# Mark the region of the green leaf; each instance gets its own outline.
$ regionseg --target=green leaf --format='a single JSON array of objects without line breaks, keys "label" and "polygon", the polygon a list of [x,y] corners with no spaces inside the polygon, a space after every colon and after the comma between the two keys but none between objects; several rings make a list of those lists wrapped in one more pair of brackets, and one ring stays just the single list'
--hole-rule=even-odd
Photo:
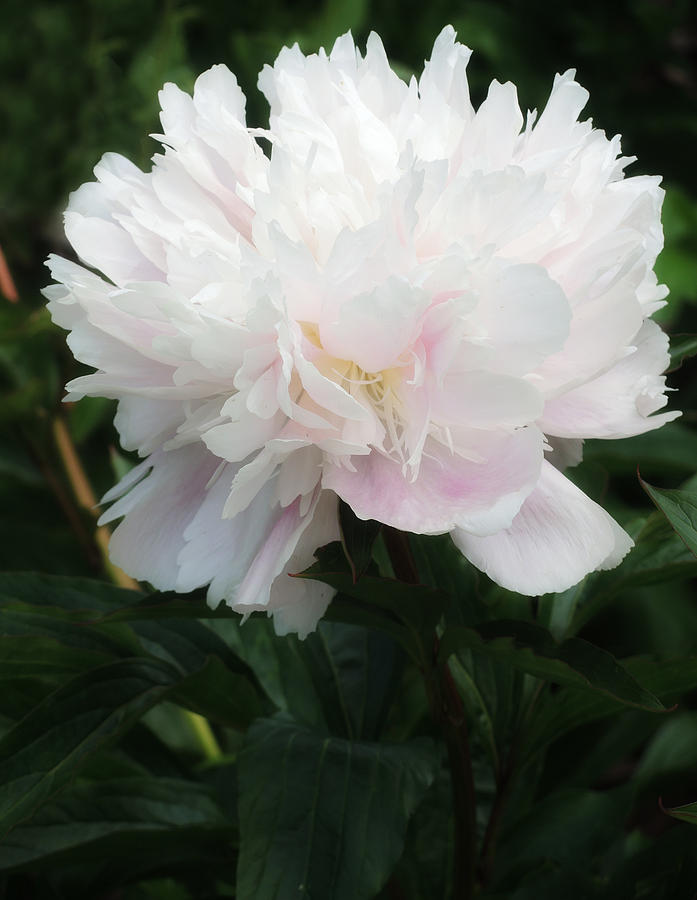
[{"label": "green leaf", "polygon": [[311,578],[329,584],[337,590],[339,595],[331,603],[326,617],[332,620],[375,627],[387,631],[417,660],[422,653],[420,633],[432,630],[449,601],[448,596],[441,590],[422,584],[407,584],[399,580],[372,575],[365,575],[355,582],[339,544],[335,543],[320,549],[317,554],[318,562],[295,577]]},{"label": "green leaf", "polygon": [[202,667],[185,678],[172,692],[171,700],[211,720],[238,730],[244,730],[259,716],[270,711],[268,703],[256,687],[256,678],[252,681],[247,677],[231,671],[215,655],[207,658]]},{"label": "green leaf", "polygon": [[92,623],[113,622],[125,622],[173,619],[199,620],[204,619],[219,619],[239,621],[240,614],[235,612],[222,602],[217,609],[211,609],[201,594],[180,595],[167,592],[146,595],[129,593],[138,599],[125,605],[119,605],[109,610],[104,610],[99,616],[92,619]]},{"label": "green leaf", "polygon": [[[549,695],[538,705],[532,721],[526,733],[521,757],[529,757],[542,750],[563,735],[585,724],[605,718],[622,710],[625,706],[622,702],[608,695],[598,694],[572,687],[564,687],[553,695]],[[661,661],[639,657],[624,660],[623,665],[627,672],[666,705],[670,705],[681,695],[697,688],[697,658]]]},{"label": "green leaf", "polygon": [[142,594],[93,579],[33,573],[13,572],[0,573],[0,594],[4,600],[16,600],[23,603],[41,606],[57,606],[65,610],[108,611],[133,603],[142,598]]},{"label": "green leaf", "polygon": [[5,677],[51,674],[57,676],[102,664],[115,658],[138,655],[141,649],[136,637],[127,626],[119,624],[106,624],[98,626],[86,626],[83,620],[84,612],[72,611],[56,606],[41,606],[0,596],[0,678]]},{"label": "green leaf", "polygon": [[113,420],[116,409],[115,401],[99,397],[85,397],[78,403],[70,403],[69,408],[69,424],[71,435],[78,446],[89,437],[98,428],[102,425]]},{"label": "green leaf", "polygon": [[673,372],[680,368],[685,359],[691,358],[697,355],[697,334],[678,334],[671,337],[670,350],[671,366],[668,372]]},{"label": "green leaf", "polygon": [[677,774],[683,783],[686,776],[697,771],[697,713],[687,711],[672,714],[659,728],[644,751],[632,779],[637,788],[651,781],[664,781],[672,774]]},{"label": "green leaf", "polygon": [[453,624],[468,624],[481,618],[481,610],[478,600],[480,577],[478,571],[471,565],[454,544],[449,534],[444,535],[410,535],[410,544],[420,577],[424,584],[448,595],[448,603],[445,612],[447,621]]},{"label": "green leaf", "polygon": [[13,635],[0,635],[0,681],[31,677],[58,677],[73,674],[82,670],[96,667],[110,661],[112,656],[95,650],[69,648],[52,638],[42,636],[26,635],[20,638]]},{"label": "green leaf", "polygon": [[697,880],[697,836],[691,828],[684,825],[668,829],[656,839],[649,842],[632,834],[628,843],[639,844],[639,850],[628,854],[616,867],[603,895],[603,900],[694,900]]},{"label": "green leaf", "polygon": [[385,713],[392,700],[402,665],[402,655],[393,641],[381,632],[347,624],[321,621],[316,632],[301,641],[294,635],[280,637],[274,634],[272,622],[266,617],[253,617],[241,627],[238,623],[222,623],[226,637],[257,674],[268,695],[280,709],[289,712],[296,720],[339,735],[354,738],[375,738],[384,723]]},{"label": "green leaf", "polygon": [[299,650],[305,660],[324,713],[324,718],[331,733],[354,739],[376,739],[381,730],[401,672],[401,655],[395,642],[388,636],[378,631],[341,623],[321,622],[316,632],[300,644]]},{"label": "green leaf", "polygon": [[224,854],[224,844],[233,836],[233,828],[213,799],[210,790],[197,783],[184,780],[141,776],[79,783],[67,788],[56,800],[45,806],[26,824],[18,826],[0,844],[0,870],[26,868],[33,871],[59,857],[61,865],[76,863],[83,865],[89,861],[128,856],[130,861],[138,859],[146,870],[159,868],[165,860],[176,861],[183,854],[188,857],[197,852],[207,856],[207,845],[216,842],[218,853]]},{"label": "green leaf", "polygon": [[655,488],[646,482],[640,479],[642,486],[657,507],[665,514],[671,525],[693,555],[697,557],[697,489],[669,490]]},{"label": "green leaf", "polygon": [[635,538],[635,545],[619,567],[611,571],[592,573],[579,585],[580,595],[570,630],[576,633],[618,595],[632,588],[663,584],[676,580],[685,580],[697,576],[697,561],[671,526],[661,512],[655,512],[647,518],[643,526]]},{"label": "green leaf", "polygon": [[343,500],[339,500],[339,515],[343,549],[350,566],[354,582],[362,576],[371,564],[373,545],[381,530],[382,524],[373,520],[360,520]]},{"label": "green leaf", "polygon": [[158,660],[135,659],[115,662],[79,675],[48,696],[0,740],[0,835],[28,817],[48,800],[74,776],[88,756],[125,731],[148,709],[165,697],[169,690],[181,679],[174,667]]},{"label": "green leaf", "polygon": [[264,690],[279,710],[287,711],[299,722],[320,728],[327,728],[322,703],[317,695],[302,642],[295,635],[279,636],[275,634],[272,621],[266,616],[253,615],[242,626],[238,615],[234,620],[218,621],[216,625],[225,639],[255,672]]},{"label": "green leaf", "polygon": [[[90,623],[84,620],[95,613],[84,609],[86,603],[102,607],[111,600],[122,601],[124,593],[129,599],[141,598],[136,592],[103,592],[101,583],[81,580],[56,579],[59,590],[53,593],[62,606],[39,606],[49,598],[40,580],[41,590],[35,592],[33,575],[16,580],[12,592],[36,602],[28,603],[0,597],[0,653],[5,642],[8,650],[0,659],[0,677],[52,674],[56,677],[104,663],[114,658],[149,654],[173,665],[185,679],[172,694],[172,699],[221,723],[237,728],[245,728],[253,719],[269,710],[253,672],[212,629],[195,619],[171,618],[169,607],[162,621],[142,620],[143,608],[137,603],[130,627],[124,622],[126,614],[116,621],[107,614]],[[95,598],[88,591],[94,587],[98,588]]]},{"label": "green leaf", "polygon": [[665,812],[672,817],[690,824],[697,825],[697,802],[671,808],[664,808]]},{"label": "green leaf", "polygon": [[401,854],[408,820],[434,777],[437,766],[436,754],[428,741],[414,741],[402,744],[356,742],[324,736],[282,719],[263,719],[251,726],[239,763],[240,860],[238,869],[237,900],[270,900],[281,897],[318,898],[325,900],[370,900],[380,891]]},{"label": "green leaf", "polygon": [[626,799],[616,792],[580,790],[564,790],[537,801],[529,812],[521,818],[508,831],[497,853],[497,858],[503,871],[520,870],[534,862],[551,861],[564,866],[570,865],[582,870],[590,865],[600,852],[606,849],[618,833],[628,812]]},{"label": "green leaf", "polygon": [[695,430],[680,422],[671,422],[658,429],[634,437],[617,440],[588,440],[584,447],[584,459],[602,464],[610,471],[625,474],[640,465],[642,472],[654,472],[664,476],[666,472],[674,472],[686,475],[694,474],[697,455],[697,434]]},{"label": "green leaf", "polygon": [[661,711],[665,708],[654,695],[640,686],[610,653],[580,638],[571,638],[557,643],[549,632],[537,625],[524,621],[489,621],[471,627],[454,627],[447,630],[441,641],[440,658],[445,661],[457,649],[469,649],[507,663],[527,673],[554,683],[573,685],[611,696],[625,704],[653,711]]}]

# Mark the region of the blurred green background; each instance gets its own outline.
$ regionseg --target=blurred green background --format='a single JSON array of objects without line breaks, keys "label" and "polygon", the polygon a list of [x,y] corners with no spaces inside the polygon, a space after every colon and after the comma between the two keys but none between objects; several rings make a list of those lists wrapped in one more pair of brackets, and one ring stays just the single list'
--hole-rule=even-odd
[{"label": "blurred green background", "polygon": [[[286,44],[298,41],[305,52],[328,46],[349,27],[361,46],[371,29],[380,33],[394,66],[405,76],[420,70],[438,32],[449,22],[475,52],[469,69],[473,101],[480,103],[492,78],[516,82],[522,107],[543,107],[555,74],[573,66],[592,97],[585,113],[610,134],[622,133],[624,154],[639,157],[629,172],[664,175],[666,248],[658,263],[659,278],[671,287],[670,303],[658,316],[678,348],[697,344],[680,336],[697,334],[697,4],[689,0],[574,0],[568,3],[461,0],[364,0],[208,2],[137,0],[0,0],[0,245],[17,288],[18,302],[0,296],[0,569],[105,577],[104,553],[91,505],[131,463],[118,449],[111,401],[92,399],[61,405],[64,383],[81,371],[45,311],[40,291],[49,279],[43,262],[49,252],[72,254],[62,235],[61,217],[69,192],[91,177],[91,169],[105,151],[121,151],[145,168],[158,146],[148,135],[159,130],[157,91],[168,80],[190,90],[198,73],[221,61],[236,73],[248,100],[248,123],[266,125],[267,105],[256,89],[257,72]],[[609,854],[606,898],[694,900],[694,869],[685,868],[684,893],[674,893],[671,880],[685,860],[697,859],[689,825],[674,830],[658,807],[697,799],[697,722],[694,665],[697,648],[696,562],[642,491],[635,472],[662,488],[697,482],[697,368],[688,360],[669,377],[682,418],[657,432],[622,441],[588,441],[584,463],[568,474],[636,535],[644,527],[636,549],[619,570],[591,576],[581,591],[532,601],[480,583],[485,608],[495,617],[533,620],[546,626],[579,604],[579,633],[620,657],[640,655],[639,671],[650,655],[680,675],[679,687],[650,686],[681,706],[675,718],[632,710],[575,727],[575,691],[550,689],[540,712],[553,748],[535,774],[528,770],[516,804],[531,817],[520,825],[519,857],[527,841],[553,859],[560,845],[568,880],[542,894],[534,880],[515,898],[572,896],[587,898],[592,859]],[[424,804],[401,865],[405,885],[420,866],[427,886],[421,896],[434,897],[432,872],[446,843],[438,829],[447,818],[450,787],[444,776]],[[234,649],[254,651],[254,635],[260,637],[257,672],[278,668],[304,707],[315,702],[313,691],[288,661],[315,653],[316,641],[270,640],[264,619],[253,619]],[[512,671],[483,662],[474,672],[481,678],[503,748],[519,710]],[[136,739],[159,740],[179,752],[182,721],[159,707]],[[0,881],[0,897],[77,897],[54,890],[54,870],[38,886],[29,866],[27,880]],[[190,892],[174,881],[132,895],[110,889],[100,897],[201,898],[199,860]],[[410,686],[408,669],[386,731],[403,720],[417,728],[421,700]],[[20,718],[43,693],[25,695],[19,679],[13,708],[0,710],[0,726]],[[203,770],[235,818],[234,782]],[[628,875],[617,853],[642,851],[656,835],[664,835]],[[66,878],[103,877],[96,861],[90,869],[81,857]],[[117,860],[102,881],[108,885],[136,877]],[[159,752],[152,757],[153,780],[189,769],[163,766]],[[217,733],[230,753],[242,738],[217,722]],[[516,832],[500,857],[516,863]],[[562,791],[589,789],[581,807]],[[103,778],[103,757],[99,757],[86,778]],[[227,844],[219,856],[230,870]],[[183,748],[196,761],[197,748]],[[444,571],[453,562],[443,553]]]},{"label": "blurred green background", "polygon": [[[306,52],[331,43],[349,27],[361,45],[371,29],[381,34],[391,60],[403,75],[420,70],[440,29],[449,21],[474,52],[470,72],[474,104],[481,102],[491,78],[517,83],[522,107],[543,107],[555,73],[573,66],[592,96],[587,112],[601,129],[623,135],[623,151],[639,160],[629,171],[664,175],[666,248],[659,262],[659,275],[671,288],[670,304],[658,317],[673,335],[697,332],[697,10],[691,0],[586,0],[561,6],[540,0],[487,2],[455,0],[342,0],[247,3],[134,0],[76,0],[62,3],[3,0],[0,31],[0,242],[20,294],[18,304],[0,297],[0,501],[5,512],[0,525],[0,568],[101,575],[103,565],[94,541],[94,520],[76,499],[56,444],[55,418],[65,423],[98,497],[128,463],[118,454],[110,401],[86,400],[70,408],[60,404],[64,383],[78,371],[59,330],[50,325],[38,290],[49,280],[42,262],[49,252],[71,253],[61,234],[61,214],[70,191],[87,179],[103,151],[120,151],[145,167],[158,145],[147,135],[158,130],[157,90],[169,79],[190,90],[198,73],[221,60],[235,71],[248,98],[248,121],[255,126],[267,123],[267,105],[256,89],[257,72],[285,45],[297,41]],[[625,522],[650,505],[635,480],[636,469],[660,486],[676,487],[697,469],[696,392],[689,362],[671,376],[684,417],[666,429],[630,441],[590,443],[586,462],[573,476]]]}]

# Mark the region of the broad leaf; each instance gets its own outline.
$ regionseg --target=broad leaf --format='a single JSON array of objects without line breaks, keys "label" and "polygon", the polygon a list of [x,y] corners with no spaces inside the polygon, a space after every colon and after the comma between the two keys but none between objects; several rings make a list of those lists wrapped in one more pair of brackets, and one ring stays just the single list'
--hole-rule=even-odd
[{"label": "broad leaf", "polygon": [[79,783],[68,788],[54,801],[42,809],[26,824],[20,825],[0,843],[0,870],[27,868],[33,871],[59,854],[61,864],[77,863],[83,866],[87,861],[128,856],[130,861],[139,858],[145,869],[159,867],[166,859],[175,860],[182,855],[190,856],[192,851],[206,854],[206,845],[217,841],[219,854],[233,833],[233,828],[211,796],[211,792],[198,783],[176,779],[144,777],[132,777]]},{"label": "broad leaf", "polygon": [[[553,695],[548,695],[538,707],[526,733],[521,757],[528,757],[543,749],[558,738],[580,726],[604,718],[620,711],[625,707],[624,703],[608,695],[599,694],[569,686],[561,689]],[[622,661],[625,670],[665,704],[670,705],[678,697],[697,688],[697,659],[672,660],[660,662],[645,658],[635,658]]]},{"label": "broad leaf", "polygon": [[108,624],[96,627],[86,626],[81,620],[81,613],[69,611],[57,606],[40,606],[0,596],[0,679],[33,676],[60,677],[105,663],[117,658],[137,655],[141,648],[136,637],[126,625]]},{"label": "broad leaf", "polygon": [[639,841],[633,834],[627,842],[629,852],[638,846],[638,851],[626,855],[615,868],[601,900],[694,900],[697,881],[697,834],[687,826],[670,827],[649,844],[643,836]]},{"label": "broad leaf", "polygon": [[281,897],[318,898],[325,900],[368,900],[378,894],[400,856],[408,820],[432,780],[437,766],[435,751],[427,741],[392,744],[357,742],[327,737],[282,719],[263,719],[250,728],[239,764],[240,859],[238,871],[237,900],[274,900]]},{"label": "broad leaf", "polygon": [[355,582],[339,545],[331,544],[318,551],[319,561],[297,576],[315,579],[331,585],[340,595],[331,602],[328,612],[328,618],[354,624],[360,624],[380,628],[392,634],[417,660],[422,652],[420,633],[432,630],[449,601],[448,596],[441,590],[422,584],[407,584],[399,580],[372,575],[365,575]]},{"label": "broad leaf", "polygon": [[298,649],[304,658],[318,698],[322,706],[326,723],[331,733],[354,739],[376,739],[380,733],[401,672],[402,653],[390,637],[378,631],[341,623],[321,622],[316,632],[300,644]]},{"label": "broad leaf", "polygon": [[178,672],[170,665],[159,660],[135,659],[116,662],[77,676],[46,698],[0,740],[0,835],[31,814],[57,792],[74,776],[88,756],[125,731],[148,709],[163,698],[180,679]]},{"label": "broad leaf", "polygon": [[441,642],[441,659],[445,660],[458,649],[468,649],[507,663],[529,674],[559,684],[576,685],[611,697],[625,704],[653,711],[660,711],[665,708],[654,695],[640,686],[611,654],[580,638],[571,638],[558,644],[548,631],[532,623],[517,621],[491,621],[468,627],[453,627],[446,631]]},{"label": "broad leaf", "polygon": [[498,867],[502,873],[513,871],[520,873],[533,863],[552,862],[565,866],[570,865],[582,870],[592,864],[598,853],[606,849],[618,832],[628,812],[627,798],[610,791],[564,790],[537,801],[531,810],[516,822],[507,832],[497,854]]},{"label": "broad leaf", "polygon": [[601,464],[609,470],[626,475],[640,464],[642,472],[653,472],[663,475],[668,472],[684,473],[688,475],[694,474],[697,455],[697,434],[695,430],[679,422],[671,422],[658,429],[637,436],[619,440],[589,440],[584,447],[584,459]]},{"label": "broad leaf", "polygon": [[[11,594],[9,598],[0,596],[0,678],[51,674],[56,678],[105,663],[115,658],[152,655],[172,664],[186,679],[171,698],[224,724],[243,729],[257,716],[269,711],[253,672],[211,628],[193,618],[185,619],[171,617],[169,608],[162,621],[142,617],[142,595],[81,579],[50,578],[17,575],[6,578],[3,585]],[[130,624],[126,624],[128,607],[115,607],[125,612],[120,622],[100,613],[125,599],[138,600]],[[45,605],[53,597],[58,605]],[[93,603],[93,610],[84,608]],[[13,598],[21,595],[22,601]]]},{"label": "broad leaf", "polygon": [[642,480],[641,482],[643,487],[655,504],[665,515],[676,532],[693,555],[697,557],[697,489],[665,490],[656,488]]},{"label": "broad leaf", "polygon": [[68,577],[35,573],[11,573],[0,573],[0,595],[7,600],[17,600],[23,603],[41,606],[57,606],[67,610],[105,610],[115,609],[142,599],[142,594],[93,579]]},{"label": "broad leaf", "polygon": [[218,722],[237,728],[246,728],[254,718],[270,711],[253,671],[214,631],[199,621],[168,618],[158,621],[135,620],[132,627],[148,651],[179,669],[185,679],[173,692],[172,699]]},{"label": "broad leaf", "polygon": [[268,695],[280,709],[289,712],[296,720],[340,736],[355,738],[375,738],[384,723],[385,713],[392,699],[401,668],[402,654],[390,637],[379,631],[342,623],[321,621],[317,630],[301,642],[294,634],[281,637],[274,634],[273,625],[267,617],[253,617],[242,626],[236,623],[220,623],[226,638],[255,671]]},{"label": "broad leaf", "polygon": [[345,502],[339,500],[339,514],[343,549],[351,569],[353,580],[357,581],[365,572],[371,564],[373,545],[379,534],[382,527],[381,523],[371,520],[366,521],[359,519]]},{"label": "broad leaf", "polygon": [[193,672],[182,680],[173,690],[170,699],[214,721],[238,730],[244,730],[259,716],[270,711],[270,705],[256,686],[256,681],[251,681],[247,677],[231,671],[215,656],[211,656],[206,659],[201,668]]},{"label": "broad leaf", "polygon": [[580,586],[580,598],[572,621],[571,632],[577,632],[614,598],[629,589],[679,580],[685,580],[697,576],[697,561],[660,511],[648,517],[635,537],[635,545],[621,565],[616,569],[606,572],[592,573]]},{"label": "broad leaf", "polygon": [[662,784],[662,790],[666,790],[670,776],[676,776],[685,789],[689,787],[689,783],[697,774],[697,713],[686,711],[674,713],[663,722],[644,751],[633,775],[633,783],[637,789],[651,782]]},{"label": "broad leaf", "polygon": [[109,655],[95,650],[85,649],[69,649],[54,639],[41,636],[25,635],[20,638],[4,634],[0,636],[0,681],[31,677],[61,677],[104,664],[113,658]]}]

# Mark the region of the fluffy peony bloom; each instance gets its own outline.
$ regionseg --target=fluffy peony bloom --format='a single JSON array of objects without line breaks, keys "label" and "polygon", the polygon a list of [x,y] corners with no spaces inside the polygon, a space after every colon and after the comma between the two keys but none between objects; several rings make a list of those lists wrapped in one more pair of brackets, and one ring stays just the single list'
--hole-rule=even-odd
[{"label": "fluffy peony bloom", "polygon": [[258,81],[271,106],[269,130],[247,128],[244,97],[228,68],[218,64],[198,78],[192,98],[170,83],[160,93],[164,151],[145,174],[120,155],[107,154],[95,169],[96,179],[73,194],[65,218],[66,235],[86,267],[52,257],[49,307],[76,357],[97,370],[68,384],[69,399],[101,395],[119,400],[115,422],[124,447],[145,457],[104,499],[113,503],[101,521],[121,520],[111,539],[111,559],[129,573],[162,589],[185,591],[207,585],[210,604],[273,612],[278,632],[309,632],[327,607],[332,591],[321,583],[286,577],[310,564],[317,547],[338,538],[338,497],[362,517],[418,534],[449,533],[464,555],[499,584],[528,595],[565,589],[593,570],[615,566],[632,546],[628,534],[560,472],[580,458],[583,438],[619,438],[655,429],[679,413],[651,414],[665,405],[666,337],[649,318],[668,294],[651,271],[662,244],[659,178],[624,175],[619,141],[577,119],[589,96],[569,72],[557,77],[542,115],[520,113],[515,85],[494,82],[477,111],[470,102],[466,74],[470,52],[447,26],[439,36],[420,79],[406,83],[391,70],[379,37],[371,34],[364,58],[348,34],[338,39],[329,55],[285,48]]}]

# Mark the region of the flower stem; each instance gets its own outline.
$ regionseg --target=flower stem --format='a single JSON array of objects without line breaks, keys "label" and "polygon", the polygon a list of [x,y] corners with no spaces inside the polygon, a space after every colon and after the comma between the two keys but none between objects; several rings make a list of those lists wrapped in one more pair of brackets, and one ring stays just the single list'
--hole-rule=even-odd
[{"label": "flower stem", "polygon": [[453,897],[459,900],[469,900],[473,897],[476,865],[476,800],[467,726],[464,709],[448,665],[437,661],[438,638],[434,640],[433,663],[430,673],[425,673],[426,686],[432,714],[442,732],[447,748],[453,794],[454,832],[453,875]]},{"label": "flower stem", "polygon": [[1,247],[0,248],[0,292],[4,295],[6,299],[13,303],[17,303],[19,299],[18,292],[15,285],[8,265]]},{"label": "flower stem", "polygon": [[511,790],[513,778],[513,764],[511,759],[504,770],[498,782],[494,801],[483,839],[479,867],[479,879],[482,886],[486,887],[490,881],[493,873],[497,842],[500,832],[505,807]]},{"label": "flower stem", "polygon": [[[65,471],[78,504],[96,519],[97,500],[65,423],[58,415],[53,422],[53,435]],[[100,554],[103,566],[109,578],[119,586],[139,591],[139,584],[111,562],[108,551],[110,532],[105,526],[95,526],[94,538]]]},{"label": "flower stem", "polygon": [[[464,708],[448,665],[438,659],[439,637],[433,633],[431,653],[424,649],[422,669],[426,691],[433,718],[442,733],[447,748],[453,794],[454,818],[455,822],[453,860],[453,897],[457,900],[470,900],[474,895],[476,863],[476,800],[468,733]],[[419,583],[418,572],[406,534],[391,528],[384,528],[383,535],[395,575],[401,581],[411,584]]]}]

